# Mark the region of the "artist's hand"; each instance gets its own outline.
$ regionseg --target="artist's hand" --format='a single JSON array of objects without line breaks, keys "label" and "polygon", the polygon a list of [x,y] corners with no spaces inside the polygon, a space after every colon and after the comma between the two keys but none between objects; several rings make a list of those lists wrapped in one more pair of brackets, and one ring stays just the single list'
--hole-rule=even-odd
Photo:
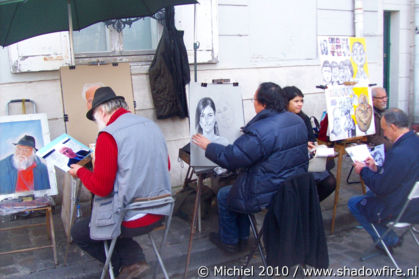
[{"label": "artist's hand", "polygon": [[313,143],[314,142],[308,141],[308,142],[308,148],[310,151],[314,148],[317,146]]},{"label": "artist's hand", "polygon": [[202,135],[198,133],[192,136],[192,142],[197,145],[201,148],[205,150],[206,150],[207,146],[211,143],[207,138]]},{"label": "artist's hand", "polygon": [[75,178],[77,178],[77,172],[81,167],[82,169],[82,166],[77,164],[71,164],[70,167],[71,169],[68,171],[70,175],[71,175]]},{"label": "artist's hand", "polygon": [[356,161],[353,165],[356,173],[359,174],[360,174],[361,170],[365,167],[368,166],[363,162]]},{"label": "artist's hand", "polygon": [[377,167],[373,158],[372,157],[368,157],[365,161],[366,166],[368,166],[372,171],[377,172]]}]

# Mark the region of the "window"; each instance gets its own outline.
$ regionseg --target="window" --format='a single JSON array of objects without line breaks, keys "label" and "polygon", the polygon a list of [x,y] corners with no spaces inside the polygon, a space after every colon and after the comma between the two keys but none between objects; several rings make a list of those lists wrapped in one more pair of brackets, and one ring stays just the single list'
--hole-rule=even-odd
[{"label": "window", "polygon": [[[151,62],[154,52],[157,46],[164,27],[153,18],[144,18],[133,22],[130,27],[126,26],[121,32],[117,32],[115,27],[108,27],[103,22],[92,25],[82,30],[73,32],[73,41],[76,64],[123,62]],[[11,72],[16,73],[58,70],[62,66],[70,65],[70,52],[68,32],[58,32],[32,38],[12,45],[8,47]],[[217,14],[218,0],[201,0],[199,5],[196,5],[197,33],[196,40],[200,42],[200,47],[198,51],[198,63],[213,63],[217,61],[218,55],[218,27]],[[175,19],[176,27],[180,30],[184,30],[184,41],[188,54],[189,62],[193,64],[194,5],[175,6]]]},{"label": "window", "polygon": [[148,17],[144,18],[139,18],[115,21],[101,22],[90,26],[80,31],[73,32],[74,50],[76,57],[120,55],[129,54],[136,51],[138,52],[145,51],[151,52],[156,49],[162,30],[162,26],[153,18]]}]

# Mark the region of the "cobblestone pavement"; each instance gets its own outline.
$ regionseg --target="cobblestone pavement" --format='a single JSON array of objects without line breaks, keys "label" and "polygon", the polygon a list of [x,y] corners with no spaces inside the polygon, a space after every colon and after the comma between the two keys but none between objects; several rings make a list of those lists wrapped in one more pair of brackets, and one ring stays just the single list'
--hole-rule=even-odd
[{"label": "cobblestone pavement", "polygon": [[[380,254],[364,262],[360,262],[360,257],[372,247],[372,242],[367,233],[359,227],[347,209],[346,202],[351,196],[360,194],[360,184],[348,185],[345,181],[350,166],[347,161],[343,173],[341,192],[337,212],[336,227],[335,232],[332,236],[329,231],[334,197],[330,197],[321,204],[329,252],[330,270],[332,276],[316,276],[320,278],[334,277],[349,278],[375,277],[393,278],[389,272],[393,266],[389,258],[385,254]],[[52,252],[51,248],[21,253],[6,255],[0,255],[0,279],[31,278],[98,278],[101,270],[101,265],[74,245],[69,245],[67,263],[63,264],[67,243],[66,238],[58,211],[54,217],[59,265],[54,265]],[[203,220],[203,231],[196,234],[193,242],[190,267],[186,278],[203,278],[198,276],[198,269],[201,273],[208,268],[208,278],[237,278],[240,267],[245,261],[246,253],[234,255],[226,255],[215,247],[208,239],[209,231],[217,231],[217,220],[215,205],[208,220]],[[171,278],[182,278],[186,260],[186,254],[189,237],[190,227],[189,223],[175,216],[173,220],[168,241],[162,254]],[[39,245],[48,244],[47,234],[44,227],[32,227],[34,228],[0,232],[0,251],[23,248],[32,245]],[[412,277],[418,277],[419,249],[410,235],[405,235],[402,246],[395,249],[394,256],[405,272],[409,268],[413,268],[417,275]],[[285,277],[305,277],[301,267],[284,270],[271,270],[262,275],[260,257],[256,254],[251,262],[253,270],[252,276],[243,276],[243,278],[260,278],[271,277],[283,271]],[[142,236],[135,239],[142,245],[149,263],[155,262],[155,258],[147,236]],[[43,221],[43,217],[23,219],[10,222],[2,218],[1,227],[13,226]],[[143,278],[152,278],[152,272],[145,273]],[[260,224],[263,218],[263,214],[258,214],[257,218]],[[372,275],[371,272],[382,272],[382,276]],[[237,276],[222,276],[228,272]],[[159,269],[157,278],[163,278]],[[350,180],[358,179],[354,174]],[[161,235],[156,235],[157,240]]]}]

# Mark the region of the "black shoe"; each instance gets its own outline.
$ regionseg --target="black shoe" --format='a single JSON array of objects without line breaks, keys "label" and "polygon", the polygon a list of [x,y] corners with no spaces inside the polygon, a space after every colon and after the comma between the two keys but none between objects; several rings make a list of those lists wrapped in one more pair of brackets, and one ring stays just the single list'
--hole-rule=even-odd
[{"label": "black shoe", "polygon": [[240,248],[238,244],[234,245],[235,244],[227,244],[223,243],[219,237],[219,234],[214,232],[211,232],[209,236],[210,241],[220,249],[223,250],[223,251],[231,254],[236,253],[240,251]]}]

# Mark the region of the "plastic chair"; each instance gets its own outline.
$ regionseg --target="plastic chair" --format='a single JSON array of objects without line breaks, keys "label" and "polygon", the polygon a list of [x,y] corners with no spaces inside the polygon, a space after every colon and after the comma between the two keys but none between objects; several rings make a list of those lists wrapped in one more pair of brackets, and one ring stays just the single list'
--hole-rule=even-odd
[{"label": "plastic chair", "polygon": [[[170,205],[170,212],[165,221],[163,225],[154,229],[147,234],[152,244],[154,252],[161,267],[165,277],[167,279],[169,278],[163,262],[159,252],[159,248],[161,250],[166,240],[170,226],[173,211],[174,199],[169,195],[165,195],[157,197],[146,199],[137,199],[132,202],[122,209],[121,216],[119,221],[120,225],[124,219],[124,217],[128,211],[132,211],[148,209],[154,209],[161,208],[165,206]],[[107,271],[109,272],[110,278],[114,279],[113,267],[112,269],[111,260],[112,255],[118,237],[114,237],[111,241],[109,246],[108,241],[104,241],[104,245],[106,260],[102,270],[101,279],[104,279]],[[165,229],[162,241],[158,249],[152,236],[152,232],[160,229]]]},{"label": "plastic chair", "polygon": [[[387,234],[389,232],[393,229],[404,229],[403,235],[409,231],[416,243],[419,247],[419,240],[415,234],[414,227],[413,223],[404,222],[400,222],[400,221],[408,206],[410,202],[414,199],[419,199],[419,181],[417,181],[411,190],[400,212],[395,220],[387,224],[387,229],[381,236],[379,233],[373,223],[371,223],[374,231],[378,237],[378,240],[374,244],[375,247],[379,242],[383,246],[386,253],[393,263],[396,268],[400,269],[391,252],[383,240],[383,239]],[[361,257],[361,261],[364,261],[376,255],[377,254],[368,254],[368,255]]]}]

